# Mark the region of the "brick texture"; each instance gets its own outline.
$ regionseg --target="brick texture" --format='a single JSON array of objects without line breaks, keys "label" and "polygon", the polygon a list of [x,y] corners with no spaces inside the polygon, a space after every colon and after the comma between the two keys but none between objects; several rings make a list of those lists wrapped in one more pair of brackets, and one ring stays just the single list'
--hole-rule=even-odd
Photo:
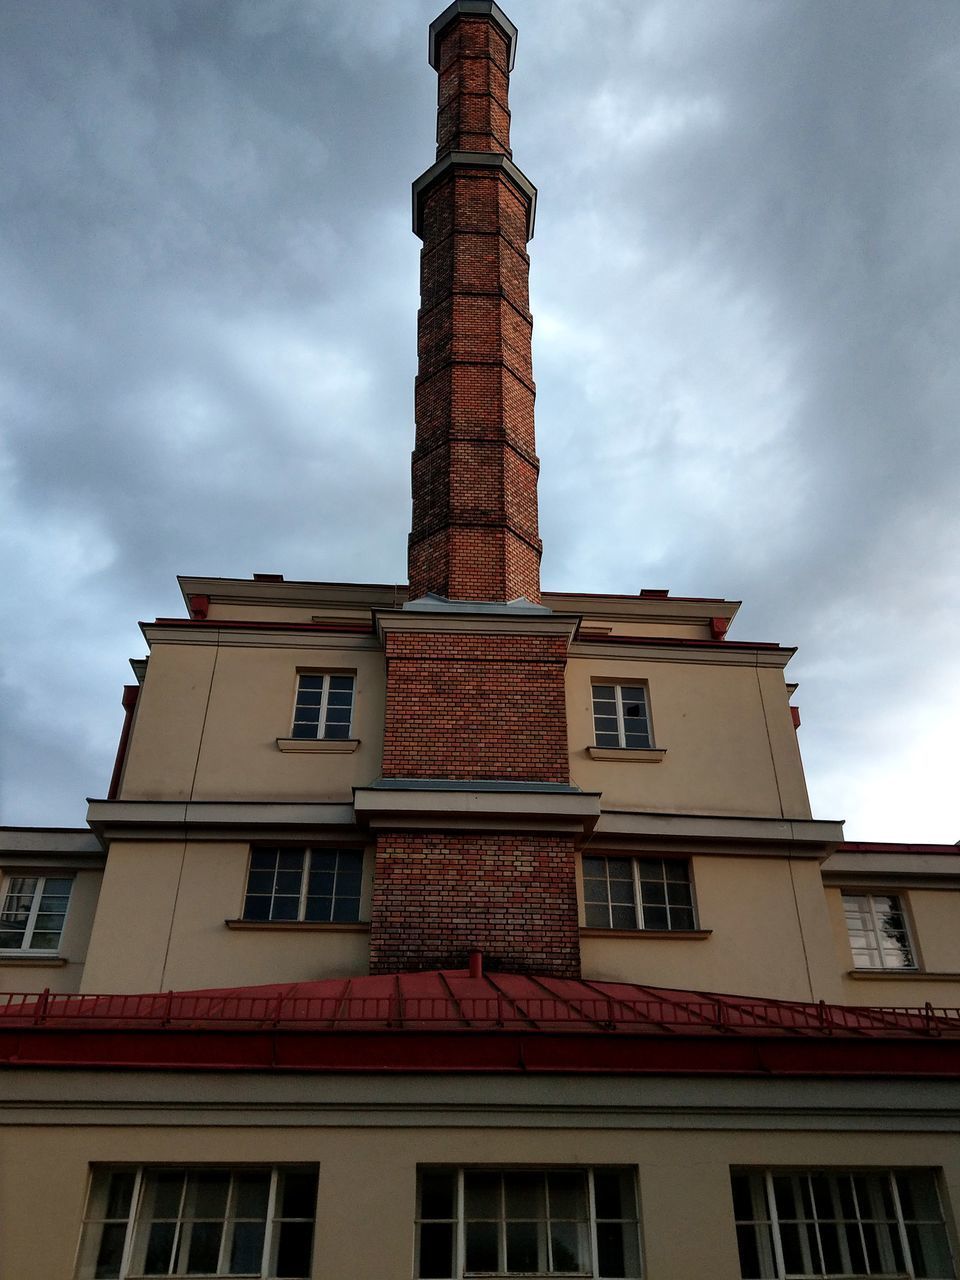
[{"label": "brick texture", "polygon": [[[427,192],[423,208],[415,448],[412,465],[413,515],[408,554],[411,597],[433,592],[452,599],[506,601],[522,596],[538,602],[541,543],[538,532],[537,489],[539,463],[536,455],[527,251],[528,199],[501,170],[457,164]],[[485,17],[459,17],[441,35],[439,55],[438,156],[454,150],[509,154],[507,43],[501,31]]]},{"label": "brick texture", "polygon": [[370,971],[375,974],[449,967],[465,967],[470,950],[481,949],[487,968],[577,978],[580,971],[573,837],[514,834],[468,834],[389,832],[379,834],[377,843],[370,941]]},{"label": "brick texture", "polygon": [[386,642],[387,681],[385,729],[382,769],[383,777],[459,780],[513,780],[569,783],[564,680],[566,640],[558,636],[459,634],[401,632],[388,635]]}]

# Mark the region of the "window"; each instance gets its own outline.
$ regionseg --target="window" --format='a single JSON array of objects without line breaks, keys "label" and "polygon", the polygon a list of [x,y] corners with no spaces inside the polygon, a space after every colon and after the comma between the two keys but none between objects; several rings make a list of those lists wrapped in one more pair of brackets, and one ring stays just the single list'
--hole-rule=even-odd
[{"label": "window", "polygon": [[647,692],[645,687],[613,684],[593,684],[592,689],[596,746],[604,747],[636,749],[651,748],[653,744],[649,718]]},{"label": "window", "polygon": [[818,1171],[801,1172],[755,1171],[732,1173],[732,1186],[742,1278],[749,1280],[790,1277],[909,1277],[927,1280],[953,1280],[954,1274],[934,1170],[836,1172]]},{"label": "window", "polygon": [[123,1167],[94,1169],[81,1243],[77,1280],[122,1280],[126,1277],[187,1276],[306,1278],[310,1276],[317,1191],[317,1170],[311,1167]]},{"label": "window", "polygon": [[688,861],[672,859],[594,856],[584,856],[582,860],[585,904],[585,920],[587,927],[633,930],[693,930],[696,926]]},{"label": "window", "polygon": [[304,673],[299,676],[292,737],[303,739],[350,739],[354,689],[354,676],[350,674],[322,674]]},{"label": "window", "polygon": [[0,917],[0,951],[55,952],[59,946],[72,888],[72,877],[52,876],[27,876],[15,875],[7,878]]},{"label": "window", "polygon": [[844,893],[843,898],[844,911],[855,968],[874,969],[915,969],[917,966],[900,897],[893,895]]},{"label": "window", "polygon": [[273,847],[252,849],[243,912],[244,921],[356,922],[360,914],[363,855],[361,850]]},{"label": "window", "polygon": [[554,1275],[605,1278],[641,1276],[635,1177],[630,1170],[597,1168],[538,1170],[445,1169],[421,1170],[419,1181],[416,1277],[454,1280],[475,1275],[489,1276]]}]

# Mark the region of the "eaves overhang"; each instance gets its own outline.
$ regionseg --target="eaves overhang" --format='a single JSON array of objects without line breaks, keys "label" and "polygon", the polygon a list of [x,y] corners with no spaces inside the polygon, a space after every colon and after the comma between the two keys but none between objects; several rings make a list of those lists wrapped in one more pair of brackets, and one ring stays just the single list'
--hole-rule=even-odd
[{"label": "eaves overhang", "polygon": [[208,839],[224,834],[237,838],[242,833],[252,834],[259,838],[271,838],[272,833],[301,832],[307,829],[331,829],[352,830],[356,827],[351,803],[324,802],[308,803],[229,801],[166,801],[89,799],[87,820],[92,830],[105,842],[121,838],[166,839],[189,836]]},{"label": "eaves overhang", "polygon": [[354,808],[358,821],[374,829],[418,828],[439,829],[535,830],[581,834],[592,832],[600,816],[600,793],[588,793],[571,786],[530,782],[466,782],[424,779],[378,779],[374,785],[354,789]]},{"label": "eaves overhang", "polygon": [[436,184],[455,169],[483,169],[500,170],[527,201],[526,241],[533,239],[536,211],[537,189],[508,156],[495,152],[479,152],[451,151],[445,155],[414,181],[412,188],[413,230],[418,237],[423,238],[423,215],[426,196]]}]

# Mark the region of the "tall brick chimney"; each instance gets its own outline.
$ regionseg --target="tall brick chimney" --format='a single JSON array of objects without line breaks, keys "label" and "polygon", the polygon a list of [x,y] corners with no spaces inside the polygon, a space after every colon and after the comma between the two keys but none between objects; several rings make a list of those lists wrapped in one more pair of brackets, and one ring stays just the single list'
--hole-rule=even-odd
[{"label": "tall brick chimney", "polygon": [[538,603],[541,544],[538,533],[537,496],[538,460],[535,451],[527,243],[532,234],[536,191],[510,159],[508,85],[516,44],[516,28],[492,0],[456,0],[430,27],[430,63],[439,73],[437,162],[414,183],[414,231],[422,238],[415,446],[412,467],[413,516],[408,555],[411,600],[432,593],[451,600],[508,601],[523,597]]},{"label": "tall brick chimney", "polygon": [[507,88],[517,30],[492,0],[457,0],[430,27],[430,61],[439,74],[438,161],[414,185],[414,228],[423,240],[409,598],[401,608],[375,611],[387,667],[382,776],[354,793],[354,809],[377,843],[369,938],[371,973],[465,965],[480,952],[489,967],[571,978],[580,972],[575,846],[599,816],[599,802],[570,784],[565,685],[566,653],[578,619],[554,613],[540,603],[530,317],[528,309],[526,244],[532,230],[535,190],[510,160]]}]

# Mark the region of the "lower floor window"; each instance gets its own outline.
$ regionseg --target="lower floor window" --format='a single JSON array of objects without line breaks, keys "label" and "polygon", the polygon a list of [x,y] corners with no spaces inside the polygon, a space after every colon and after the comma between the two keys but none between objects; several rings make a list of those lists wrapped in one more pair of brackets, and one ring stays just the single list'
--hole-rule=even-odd
[{"label": "lower floor window", "polygon": [[316,1167],[121,1166],[94,1169],[77,1271],[77,1280],[122,1280],[126,1277],[186,1276],[306,1278],[310,1276],[317,1191]]},{"label": "lower floor window", "polygon": [[521,1169],[421,1169],[418,1196],[417,1277],[453,1280],[473,1276],[578,1276],[609,1280],[641,1276],[639,1233],[635,1176],[631,1170],[614,1168],[529,1170]]},{"label": "lower floor window", "polygon": [[742,1277],[746,1280],[780,1280],[787,1277],[910,1277],[925,1280],[955,1280],[934,1170],[832,1172],[828,1171],[765,1171],[733,1172],[732,1185]]}]

